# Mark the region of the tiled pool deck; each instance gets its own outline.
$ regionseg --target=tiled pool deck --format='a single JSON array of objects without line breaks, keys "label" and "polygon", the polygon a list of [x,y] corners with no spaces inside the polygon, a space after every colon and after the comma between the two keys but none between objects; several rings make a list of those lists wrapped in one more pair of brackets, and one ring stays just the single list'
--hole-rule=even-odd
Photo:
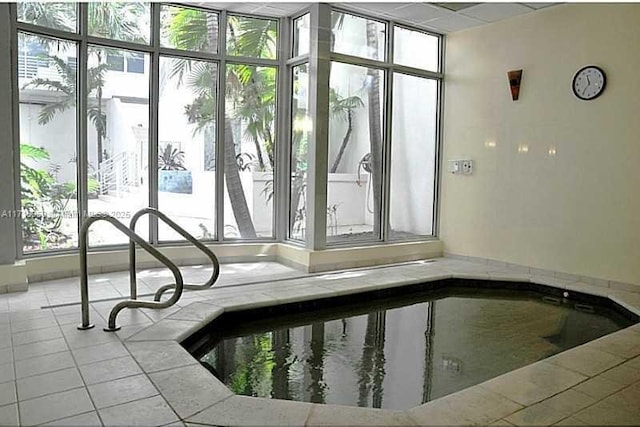
[{"label": "tiled pool deck", "polygon": [[[640,425],[640,325],[635,325],[560,354],[407,411],[393,411],[235,396],[177,343],[225,311],[320,298],[448,278],[472,278],[532,282],[609,297],[640,315],[640,293],[615,290],[598,281],[599,286],[579,282],[577,278],[545,276],[525,269],[441,258],[433,261],[309,276],[275,263],[225,264],[217,285],[211,290],[185,293],[177,305],[163,310],[125,309],[117,319],[123,330],[112,334],[101,331],[115,300],[129,293],[128,272],[93,275],[90,279],[90,299],[115,299],[91,304],[91,316],[97,327],[87,331],[77,331],[81,311],[77,304],[43,309],[47,306],[79,302],[78,279],[64,279],[30,285],[29,292],[0,295],[0,425],[145,425],[219,425],[223,426],[310,425]],[[140,273],[139,294],[149,293],[168,282],[169,272],[149,270]],[[184,267],[186,282],[201,282],[208,278],[210,268]]]}]

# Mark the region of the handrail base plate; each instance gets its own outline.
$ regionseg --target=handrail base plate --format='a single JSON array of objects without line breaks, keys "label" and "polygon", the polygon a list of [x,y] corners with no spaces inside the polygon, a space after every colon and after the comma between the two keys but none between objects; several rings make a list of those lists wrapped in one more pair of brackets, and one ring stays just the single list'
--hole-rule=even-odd
[{"label": "handrail base plate", "polygon": [[94,328],[95,326],[94,324],[90,324],[86,326],[82,325],[78,325],[77,328],[79,330],[86,330]]},{"label": "handrail base plate", "polygon": [[103,331],[108,332],[115,332],[120,330],[122,328],[119,326],[115,326],[117,327],[111,328],[107,327],[103,328]]}]

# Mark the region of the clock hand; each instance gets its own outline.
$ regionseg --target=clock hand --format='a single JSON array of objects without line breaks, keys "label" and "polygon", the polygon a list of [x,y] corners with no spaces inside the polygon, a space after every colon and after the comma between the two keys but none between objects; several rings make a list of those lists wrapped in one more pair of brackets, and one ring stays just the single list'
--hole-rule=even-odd
[{"label": "clock hand", "polygon": [[590,82],[589,76],[587,75],[585,75],[587,81],[588,87],[591,83]]}]

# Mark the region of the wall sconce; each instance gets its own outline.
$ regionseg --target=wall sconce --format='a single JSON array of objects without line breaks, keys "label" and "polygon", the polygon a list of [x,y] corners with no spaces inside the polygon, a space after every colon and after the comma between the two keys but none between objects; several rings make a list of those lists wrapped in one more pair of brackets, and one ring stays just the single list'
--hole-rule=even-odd
[{"label": "wall sconce", "polygon": [[512,97],[512,100],[518,100],[523,70],[512,70],[507,73]]}]

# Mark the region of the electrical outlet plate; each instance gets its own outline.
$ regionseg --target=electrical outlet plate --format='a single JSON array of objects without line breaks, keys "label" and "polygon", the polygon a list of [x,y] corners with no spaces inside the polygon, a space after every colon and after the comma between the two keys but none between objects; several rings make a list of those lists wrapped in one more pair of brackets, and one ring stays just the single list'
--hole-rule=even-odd
[{"label": "electrical outlet plate", "polygon": [[473,161],[471,160],[463,160],[462,162],[461,160],[461,165],[462,173],[466,175],[471,175],[473,172]]},{"label": "electrical outlet plate", "polygon": [[448,163],[448,171],[453,174],[458,174],[462,173],[462,170],[461,161],[457,160],[449,160]]},{"label": "electrical outlet plate", "polygon": [[448,160],[448,172],[452,174],[458,174],[471,175],[473,172],[473,161],[469,159],[461,159],[457,160]]}]

